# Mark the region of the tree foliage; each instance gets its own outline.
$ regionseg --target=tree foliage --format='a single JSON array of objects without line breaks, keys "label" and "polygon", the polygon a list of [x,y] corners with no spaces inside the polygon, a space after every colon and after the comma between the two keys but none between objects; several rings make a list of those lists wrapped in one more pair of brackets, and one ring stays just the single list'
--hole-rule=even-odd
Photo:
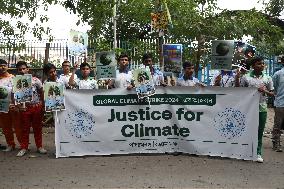
[{"label": "tree foliage", "polygon": [[[24,35],[28,32],[32,33],[37,38],[41,39],[43,34],[49,34],[50,30],[48,27],[43,27],[41,24],[47,21],[48,19],[47,15],[37,13],[38,8],[42,8],[46,12],[50,4],[57,3],[59,2],[56,0],[9,0],[7,1],[0,1],[0,11],[2,15],[0,18],[0,38],[8,39],[8,41],[14,39],[23,39]],[[28,19],[30,23],[24,21],[22,20]],[[17,21],[14,25],[13,20]],[[34,25],[30,24],[34,23]]]},{"label": "tree foliage", "polygon": [[[245,35],[252,35],[255,41],[262,41],[273,45],[283,38],[283,31],[276,25],[271,24],[267,16],[254,9],[247,11],[231,11],[225,10],[217,14],[219,10],[216,0],[176,0],[174,1],[167,1],[173,23],[173,28],[166,33],[165,37],[173,41],[182,43],[191,48],[188,52],[187,57],[195,61],[199,60],[201,55],[205,53],[206,47],[212,39],[240,39]],[[126,3],[117,0],[117,38],[123,41],[128,41],[135,44],[138,40],[150,38],[157,38],[157,34],[151,30],[150,19],[150,13],[155,11],[157,5],[157,1],[151,0],[127,0]],[[114,1],[102,0],[98,1],[86,0],[76,1],[76,6],[70,6],[70,2],[66,7],[73,11],[77,12],[81,16],[82,20],[87,22],[91,27],[90,34],[95,38],[102,37],[108,41],[112,41],[113,37],[113,11]],[[273,7],[273,3],[280,0],[272,0],[269,5]],[[192,47],[192,41],[197,41],[196,45]]]},{"label": "tree foliage", "polygon": [[[5,14],[9,15],[14,18],[20,18],[26,14],[32,22],[36,16],[36,9],[42,5],[46,10],[51,3],[61,3],[68,10],[79,15],[81,21],[86,22],[92,27],[89,33],[90,39],[101,39],[102,43],[96,41],[98,47],[103,48],[98,50],[106,50],[114,39],[113,24],[113,19],[117,21],[117,38],[124,42],[127,42],[127,50],[131,52],[134,58],[138,59],[144,51],[152,51],[158,57],[158,47],[150,44],[145,44],[143,40],[148,39],[153,40],[159,38],[158,33],[152,30],[150,23],[151,19],[150,14],[158,9],[164,9],[166,1],[171,15],[173,27],[166,32],[164,38],[174,43],[182,43],[185,48],[184,59],[192,60],[198,66],[210,52],[210,41],[216,39],[232,39],[239,40],[245,35],[249,35],[253,37],[253,43],[262,47],[265,52],[269,54],[278,53],[282,49],[279,41],[283,40],[283,29],[273,22],[272,18],[279,16],[284,7],[283,0],[271,0],[266,4],[266,12],[269,16],[254,9],[246,11],[236,11],[220,10],[217,6],[217,0],[117,0],[44,0],[40,1],[34,0],[13,0],[9,1],[1,1],[0,6],[0,10]],[[17,26],[20,30],[19,37],[30,29],[40,38],[40,34],[49,32],[38,24],[35,28],[31,28],[27,25],[19,22]],[[4,35],[9,36],[17,35],[15,30],[8,21],[0,20],[1,31]],[[116,4],[117,10],[117,16],[113,18],[113,9]],[[42,15],[40,21],[43,22],[48,19]]]},{"label": "tree foliage", "polygon": [[265,9],[266,13],[270,15],[271,16],[276,17],[280,17],[283,12],[284,8],[284,0],[270,0],[270,1],[266,3],[264,1],[264,3],[266,7]]}]

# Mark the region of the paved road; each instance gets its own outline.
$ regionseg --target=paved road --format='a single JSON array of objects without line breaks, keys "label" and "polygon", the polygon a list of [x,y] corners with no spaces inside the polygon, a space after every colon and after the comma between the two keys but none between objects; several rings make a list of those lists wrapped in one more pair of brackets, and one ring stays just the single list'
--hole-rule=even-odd
[{"label": "paved road", "polygon": [[[284,153],[278,153],[271,150],[270,134],[266,134],[264,140],[264,158],[265,162],[262,164],[250,161],[245,161],[225,158],[221,158],[202,156],[182,155],[178,156],[153,154],[155,155],[133,155],[111,156],[95,156],[76,158],[69,158],[55,159],[54,152],[54,129],[50,128],[44,128],[44,139],[46,148],[49,151],[47,155],[40,155],[34,152],[35,148],[32,141],[31,149],[28,155],[21,158],[15,157],[17,151],[8,153],[0,152],[0,188],[11,188],[15,189],[20,188],[92,188],[284,188]],[[270,133],[273,119],[273,111],[269,111],[268,126],[265,131]],[[0,135],[0,143],[4,143],[4,137]]]}]

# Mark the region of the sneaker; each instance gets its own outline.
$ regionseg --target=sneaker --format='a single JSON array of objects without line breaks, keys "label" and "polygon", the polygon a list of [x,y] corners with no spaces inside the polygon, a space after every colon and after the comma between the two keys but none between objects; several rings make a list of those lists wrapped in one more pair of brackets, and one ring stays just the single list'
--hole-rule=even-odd
[{"label": "sneaker", "polygon": [[7,146],[6,149],[2,150],[4,152],[9,152],[14,150],[15,148],[12,146]]},{"label": "sneaker", "polygon": [[277,148],[275,148],[274,151],[277,152],[283,152],[283,150],[279,147]]},{"label": "sneaker", "polygon": [[17,154],[16,156],[19,157],[21,157],[25,155],[27,151],[26,149],[21,149]]},{"label": "sneaker", "polygon": [[37,152],[41,154],[46,154],[47,153],[47,149],[46,151],[43,147],[39,147],[41,148],[38,148]]},{"label": "sneaker", "polygon": [[6,149],[6,146],[4,146],[0,144],[0,149],[3,149],[1,150]]},{"label": "sneaker", "polygon": [[264,160],[263,159],[261,155],[257,155],[257,162],[262,163],[263,163]]}]

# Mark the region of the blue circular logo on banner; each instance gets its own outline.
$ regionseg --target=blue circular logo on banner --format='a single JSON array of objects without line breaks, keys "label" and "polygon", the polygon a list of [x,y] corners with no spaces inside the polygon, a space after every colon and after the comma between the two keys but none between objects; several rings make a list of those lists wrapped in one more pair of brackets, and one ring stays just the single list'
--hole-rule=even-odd
[{"label": "blue circular logo on banner", "polygon": [[245,122],[246,118],[246,117],[241,111],[233,109],[234,108],[226,108],[223,112],[219,112],[215,118],[214,119],[214,126],[217,130],[221,136],[225,137],[227,139],[231,139],[239,137],[244,133],[246,126]]},{"label": "blue circular logo on banner", "polygon": [[80,138],[87,136],[93,133],[94,131],[95,120],[93,116],[87,112],[85,112],[81,109],[79,110],[77,110],[71,113],[68,113],[67,118],[69,118],[65,120],[65,124],[70,133],[73,137]]}]

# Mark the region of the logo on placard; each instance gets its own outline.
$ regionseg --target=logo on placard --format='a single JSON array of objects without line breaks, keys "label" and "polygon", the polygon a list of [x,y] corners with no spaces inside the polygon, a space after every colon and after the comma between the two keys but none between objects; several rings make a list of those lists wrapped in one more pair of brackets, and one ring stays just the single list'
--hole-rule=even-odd
[{"label": "logo on placard", "polygon": [[225,137],[227,139],[231,139],[239,137],[244,133],[246,126],[245,122],[246,118],[246,117],[241,111],[233,109],[234,108],[227,108],[223,111],[218,113],[216,117],[214,119],[214,126],[221,136]]},{"label": "logo on placard", "polygon": [[81,109],[79,110],[77,110],[70,113],[68,113],[67,118],[65,121],[66,128],[68,129],[70,134],[74,137],[75,137],[79,139],[83,137],[85,137],[91,134],[93,134],[94,130],[95,122],[94,116],[87,112],[86,112]]}]

